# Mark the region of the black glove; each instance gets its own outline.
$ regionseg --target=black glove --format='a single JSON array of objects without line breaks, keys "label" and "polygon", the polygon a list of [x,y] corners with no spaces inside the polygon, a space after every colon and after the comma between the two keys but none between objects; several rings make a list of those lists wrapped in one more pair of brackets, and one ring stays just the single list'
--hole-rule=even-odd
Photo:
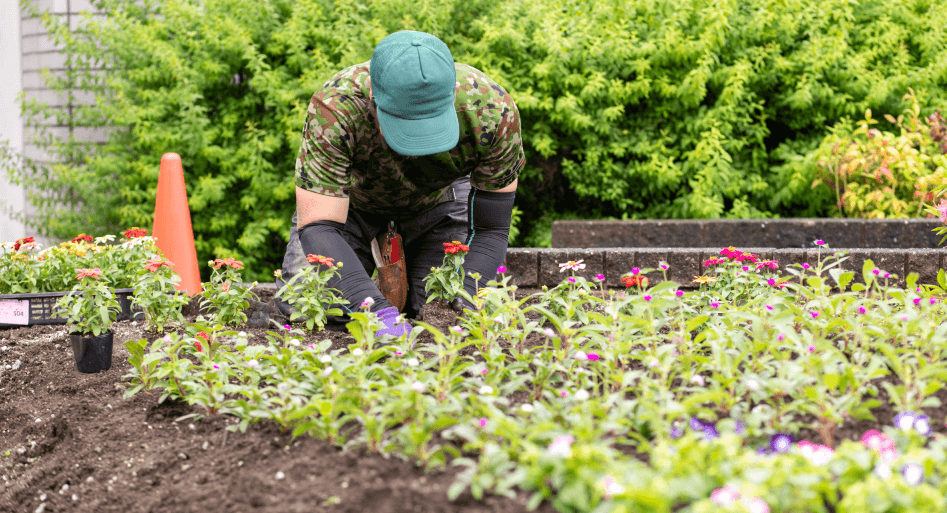
[{"label": "black glove", "polygon": [[[468,216],[470,231],[467,243],[470,249],[465,257],[463,267],[466,275],[464,279],[464,289],[472,297],[476,296],[477,286],[482,287],[497,276],[497,269],[504,261],[508,247],[509,231],[515,196],[515,192],[497,193],[472,188],[468,200]],[[461,307],[473,308],[465,300],[456,297],[451,306],[456,310],[454,304],[458,299],[462,303]],[[475,272],[480,275],[479,283],[468,275]]]},{"label": "black glove", "polygon": [[374,284],[355,253],[341,235],[344,225],[334,221],[323,220],[307,224],[297,231],[304,253],[324,256],[344,264],[337,274],[329,280],[327,285],[340,291],[344,299],[349,302],[347,306],[341,304],[343,311],[351,311],[369,296],[375,301],[370,311],[377,312],[392,306]]}]

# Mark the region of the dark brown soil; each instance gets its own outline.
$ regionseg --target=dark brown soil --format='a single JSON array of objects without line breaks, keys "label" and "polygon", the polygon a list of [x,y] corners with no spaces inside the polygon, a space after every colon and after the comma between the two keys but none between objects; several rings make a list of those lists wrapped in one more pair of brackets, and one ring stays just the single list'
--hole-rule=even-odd
[{"label": "dark brown soil", "polygon": [[[488,496],[478,501],[466,492],[455,501],[448,500],[447,491],[457,472],[453,469],[428,473],[408,461],[358,450],[345,450],[306,436],[294,440],[267,421],[250,427],[246,433],[225,431],[230,419],[217,415],[194,421],[175,419],[198,410],[185,404],[171,401],[158,405],[158,396],[142,393],[123,401],[122,377],[129,369],[124,341],[158,336],[143,330],[140,322],[124,321],[114,324],[115,341],[111,370],[92,375],[77,372],[64,325],[0,330],[0,512],[67,511],[110,512],[267,511],[392,512],[523,512],[530,494],[522,490],[515,498]],[[835,445],[845,439],[858,440],[865,430],[891,424],[895,413],[883,390],[879,397],[885,405],[873,410],[878,421],[848,421],[835,431]],[[428,305],[422,313],[423,321],[443,330],[455,323],[455,313]],[[947,388],[935,394],[946,406],[926,410],[937,433],[947,432],[942,420],[947,412]],[[346,346],[350,340],[346,332],[322,331],[308,335],[314,341],[332,339],[334,348]],[[816,442],[821,441],[815,429],[804,429],[796,436]],[[185,311],[191,322],[199,312],[194,300]],[[241,328],[259,338],[267,328]],[[257,290],[264,302],[272,296],[272,291]],[[647,459],[647,454],[627,448],[636,458]],[[554,511],[547,502],[538,511]],[[432,340],[429,334],[421,336],[421,344]],[[19,369],[7,369],[19,361]]]},{"label": "dark brown soil", "polygon": [[[454,469],[426,473],[412,462],[357,450],[345,450],[306,436],[293,440],[267,421],[250,427],[246,433],[225,431],[229,419],[220,415],[178,422],[174,419],[197,410],[185,404],[169,401],[158,405],[158,396],[141,393],[126,401],[121,377],[129,371],[125,340],[158,337],[142,330],[142,323],[123,321],[112,326],[115,336],[111,370],[94,374],[78,373],[64,325],[0,330],[0,404],[0,512],[67,511],[102,512],[292,512],[517,512],[524,511],[530,494],[521,491],[516,498],[489,495],[478,501],[467,492],[452,502],[446,492],[458,471]],[[425,321],[446,327],[455,320],[451,310],[425,314]],[[314,340],[332,339],[338,348],[346,344],[347,333],[325,331],[309,335]],[[260,338],[266,329],[242,328]],[[18,360],[22,364],[15,370],[5,368]],[[261,290],[261,299],[267,299],[273,292]],[[554,511],[548,503],[541,506],[540,511]]]}]

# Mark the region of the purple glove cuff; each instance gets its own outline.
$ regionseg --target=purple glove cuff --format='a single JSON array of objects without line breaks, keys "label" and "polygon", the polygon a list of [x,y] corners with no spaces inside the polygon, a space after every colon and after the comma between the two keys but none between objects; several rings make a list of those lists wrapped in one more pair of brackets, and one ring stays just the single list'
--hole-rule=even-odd
[{"label": "purple glove cuff", "polygon": [[398,320],[400,313],[396,307],[389,307],[375,312],[383,323],[384,327],[375,332],[376,338],[386,334],[398,337],[410,333],[412,326],[405,320],[399,323]]}]

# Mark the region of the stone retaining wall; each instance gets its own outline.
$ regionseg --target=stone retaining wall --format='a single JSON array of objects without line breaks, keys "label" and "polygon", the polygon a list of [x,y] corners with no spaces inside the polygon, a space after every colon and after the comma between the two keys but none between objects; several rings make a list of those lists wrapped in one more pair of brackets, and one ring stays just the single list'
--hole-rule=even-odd
[{"label": "stone retaining wall", "polygon": [[[684,287],[694,287],[691,281],[697,276],[706,274],[712,276],[712,271],[703,267],[702,262],[719,255],[720,248],[509,248],[504,264],[515,285],[526,288],[553,287],[561,283],[568,273],[560,273],[558,264],[573,260],[582,260],[587,268],[575,274],[590,280],[597,274],[604,274],[608,287],[622,287],[620,280],[632,267],[656,269],[661,261],[668,262],[667,278],[676,281]],[[937,284],[936,277],[940,269],[947,270],[944,251],[931,249],[850,249],[846,260],[840,265],[843,269],[856,271],[856,282],[862,281],[861,272],[864,261],[870,259],[880,268],[898,277],[895,281],[900,284],[909,273],[918,273],[920,284]],[[785,269],[793,264],[807,262],[814,266],[819,256],[817,249],[794,249],[740,247],[743,252],[750,252],[768,260],[779,260],[780,274],[789,276]],[[648,275],[653,285],[663,280],[663,275],[658,271]]]},{"label": "stone retaining wall", "polygon": [[552,248],[594,248],[611,247],[646,248],[757,247],[784,248],[811,248],[814,240],[823,238],[832,248],[887,248],[898,249],[924,248],[935,249],[942,237],[931,231],[941,225],[939,219],[867,219],[798,218],[792,219],[659,220],[613,221],[557,221],[552,223]]}]

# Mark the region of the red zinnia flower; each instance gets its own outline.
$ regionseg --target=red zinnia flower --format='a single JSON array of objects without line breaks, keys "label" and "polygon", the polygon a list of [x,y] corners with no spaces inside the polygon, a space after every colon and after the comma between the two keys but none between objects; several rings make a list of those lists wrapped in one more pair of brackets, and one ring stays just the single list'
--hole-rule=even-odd
[{"label": "red zinnia flower", "polygon": [[121,234],[127,238],[132,239],[147,236],[147,230],[136,227],[132,227]]},{"label": "red zinnia flower", "polygon": [[82,242],[92,243],[93,242],[93,238],[92,236],[82,233],[72,239],[71,242],[75,243]]},{"label": "red zinnia flower", "polygon": [[195,341],[194,345],[198,352],[202,352],[202,346],[200,342],[201,341]]},{"label": "red zinnia flower", "polygon": [[151,260],[148,260],[144,267],[146,269],[153,273],[157,271],[160,267],[165,266],[171,268],[175,267],[173,263],[167,261],[163,261],[159,256]]},{"label": "red zinnia flower", "polygon": [[22,246],[30,244],[35,244],[35,241],[34,237],[25,237],[17,240],[14,244],[14,251],[18,251]]},{"label": "red zinnia flower", "polygon": [[85,277],[91,277],[95,279],[99,279],[102,275],[102,271],[98,268],[92,269],[76,269],[77,274],[75,279],[80,280]]},{"label": "red zinnia flower", "polygon": [[649,281],[647,277],[638,275],[634,276],[622,276],[621,281],[627,289],[633,286],[639,285],[643,287],[648,287]]},{"label": "red zinnia flower", "polygon": [[307,261],[311,264],[317,263],[325,265],[329,267],[334,267],[334,259],[319,255],[307,254]]},{"label": "red zinnia flower", "polygon": [[468,252],[470,248],[466,245],[458,241],[453,241],[448,243],[442,243],[445,249],[445,253],[450,254],[455,254],[459,251]]},{"label": "red zinnia flower", "polygon": [[205,341],[209,341],[210,339],[209,335],[206,332],[202,331],[197,334],[197,337],[203,338]]}]

